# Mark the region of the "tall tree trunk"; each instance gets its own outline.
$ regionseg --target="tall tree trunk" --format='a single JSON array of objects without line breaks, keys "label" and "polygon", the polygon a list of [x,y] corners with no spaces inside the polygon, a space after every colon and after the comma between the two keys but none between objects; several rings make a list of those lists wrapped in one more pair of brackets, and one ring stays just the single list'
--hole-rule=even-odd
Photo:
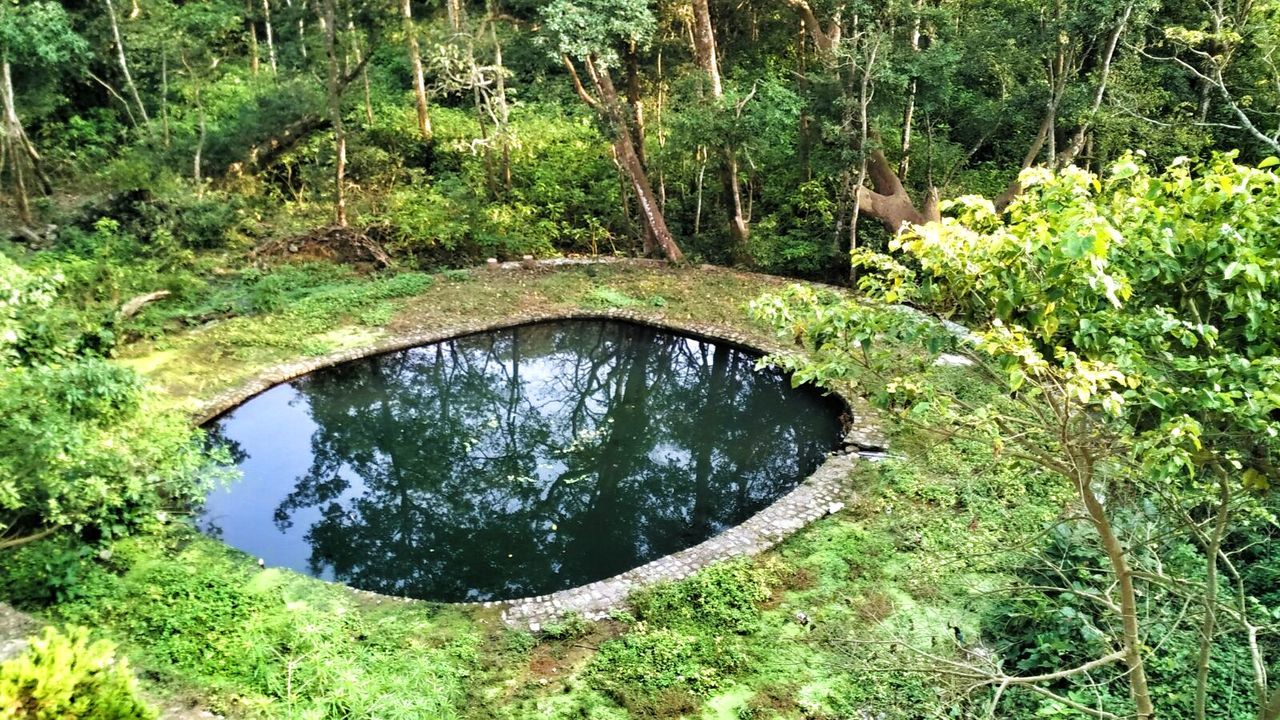
[{"label": "tall tree trunk", "polygon": [[614,133],[614,146],[618,161],[630,182],[646,226],[666,256],[673,262],[683,262],[683,254],[670,232],[660,209],[644,168],[637,156],[615,87],[606,68],[598,67],[593,58],[586,58],[585,66],[598,94],[598,98],[592,98],[582,85],[570,60],[566,56],[563,61],[571,72],[576,92],[590,105],[596,108],[609,123]]},{"label": "tall tree trunk", "polygon": [[335,0],[323,0],[324,41],[328,64],[327,103],[333,130],[335,149],[335,198],[334,202],[335,222],[340,226],[347,226],[345,190],[346,135],[342,117],[341,104],[341,89],[339,79],[339,62],[336,44],[336,17]]},{"label": "tall tree trunk", "polygon": [[[349,7],[347,29],[348,35],[352,40],[351,45],[362,81],[363,97],[366,120],[369,125],[374,124],[374,116],[372,107],[370,82],[368,75],[367,64],[364,60],[360,44],[355,38],[355,23]],[[344,73],[346,72],[345,57],[344,58]]]},{"label": "tall tree trunk", "polygon": [[265,39],[267,44],[269,64],[273,75],[277,74],[278,70],[276,52],[274,42],[274,35],[271,17],[271,13],[270,0],[262,0],[262,4],[265,35]]},{"label": "tall tree trunk", "polygon": [[149,118],[145,107],[142,102],[139,94],[128,67],[125,48],[119,28],[112,0],[104,0],[107,10],[109,23],[117,50],[117,59],[127,88],[145,124],[149,124]]},{"label": "tall tree trunk", "polygon": [[[640,82],[639,62],[636,44],[630,42],[626,55],[626,78],[627,102],[630,113],[629,129],[636,154],[642,167],[648,172],[648,162],[645,145],[646,141],[645,120]],[[652,232],[646,224],[642,246],[646,255],[651,253],[657,244]]]},{"label": "tall tree trunk", "polygon": [[244,20],[249,42],[250,58],[249,56],[251,74],[256,78],[260,68],[260,56],[258,38],[257,26],[253,16],[254,14],[252,0],[246,0],[245,7],[245,16]]},{"label": "tall tree trunk", "polygon": [[[918,87],[918,78],[913,75],[908,82],[906,101],[903,113],[901,155],[898,171],[899,178],[905,182],[908,176],[910,164],[910,154],[916,98]],[[924,0],[917,0],[914,4],[914,14],[910,44],[913,55],[919,52],[921,33],[921,20],[920,13]]]},{"label": "tall tree trunk", "polygon": [[432,128],[429,115],[424,73],[416,28],[412,18],[411,0],[402,0],[401,7],[403,28],[406,35],[413,78],[417,114],[418,130],[421,137],[425,140],[432,138]]},{"label": "tall tree trunk", "polygon": [[486,6],[490,17],[490,36],[494,49],[495,85],[495,94],[493,99],[496,104],[496,113],[498,126],[498,136],[501,149],[501,172],[504,188],[508,193],[512,188],[509,122],[510,124],[510,108],[506,94],[505,71],[501,44],[497,32],[497,8],[495,3],[491,0]]},{"label": "tall tree trunk", "polygon": [[194,93],[193,97],[198,115],[198,133],[196,146],[193,154],[192,167],[192,176],[199,192],[203,192],[202,177],[202,157],[205,144],[207,131],[206,116],[202,100],[202,84],[199,76],[191,66],[184,51],[181,57],[183,63],[192,81]]},{"label": "tall tree trunk", "polygon": [[1203,544],[1206,560],[1205,592],[1203,597],[1204,615],[1200,630],[1200,643],[1197,665],[1194,705],[1195,720],[1205,720],[1211,655],[1216,629],[1218,602],[1218,555],[1227,532],[1231,498],[1231,485],[1224,472],[1219,480],[1219,491],[1218,506],[1212,531]]},{"label": "tall tree trunk", "polygon": [[[700,66],[707,76],[712,97],[718,105],[723,98],[724,94],[715,35],[709,8],[709,0],[693,0],[694,27],[693,32],[696,54]],[[749,225],[744,215],[738,163],[734,149],[727,145],[721,148],[724,194],[728,208],[730,232],[739,259],[745,259],[746,247],[749,237]]]},{"label": "tall tree trunk", "polygon": [[453,33],[457,34],[462,32],[465,18],[465,10],[463,6],[463,0],[445,0],[447,19],[448,24]]},{"label": "tall tree trunk", "polygon": [[[306,42],[305,17],[308,11],[307,7],[306,0],[302,0],[301,11],[297,20],[298,40],[299,48],[301,56],[304,60],[308,57],[307,43]],[[293,9],[292,0],[285,0],[287,8]]]},{"label": "tall tree trunk", "polygon": [[0,149],[0,155],[7,159],[15,188],[14,198],[19,219],[24,225],[31,225],[33,220],[31,213],[23,166],[25,151],[19,147],[25,142],[25,135],[16,112],[16,106],[12,84],[10,63],[6,57],[0,65],[0,71],[3,75],[0,92],[2,96],[4,115],[4,145]]},{"label": "tall tree trunk", "polygon": [[167,51],[162,51],[161,76],[161,108],[163,141],[166,148],[170,146],[171,139],[170,126],[170,120],[168,108],[168,78]]},{"label": "tall tree trunk", "polygon": [[[812,180],[812,163],[811,159],[813,140],[812,121],[808,113],[807,103],[801,106],[798,125],[799,143],[798,153],[801,170],[800,176],[803,182],[808,182]],[[800,89],[803,96],[807,97],[809,85],[808,74],[808,68],[807,35],[802,21],[797,36],[797,53]]]},{"label": "tall tree trunk", "polygon": [[1140,720],[1151,720],[1154,716],[1154,710],[1148,686],[1145,664],[1142,655],[1142,638],[1140,633],[1137,614],[1138,608],[1133,572],[1129,565],[1125,547],[1115,532],[1101,500],[1095,494],[1092,485],[1094,477],[1092,457],[1077,458],[1076,467],[1082,468],[1075,479],[1078,493],[1083,501],[1088,516],[1099,536],[1110,564],[1120,598],[1123,641],[1131,695],[1136,707],[1136,717]]}]

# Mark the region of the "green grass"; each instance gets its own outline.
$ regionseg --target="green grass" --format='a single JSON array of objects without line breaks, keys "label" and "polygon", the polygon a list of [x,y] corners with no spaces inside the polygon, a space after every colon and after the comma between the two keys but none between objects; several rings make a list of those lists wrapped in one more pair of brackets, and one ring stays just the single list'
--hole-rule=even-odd
[{"label": "green grass", "polygon": [[[977,637],[985,601],[979,591],[999,585],[1007,569],[1005,556],[989,553],[1053,519],[1068,495],[1056,482],[979,444],[936,440],[893,425],[886,428],[900,460],[858,465],[853,479],[858,495],[843,512],[816,522],[765,555],[710,568],[684,581],[643,591],[615,619],[594,624],[571,618],[536,635],[503,628],[494,613],[376,599],[286,571],[258,569],[251,559],[172,520],[156,534],[116,541],[89,555],[71,552],[57,538],[0,556],[0,592],[55,623],[83,624],[121,645],[152,694],[242,718],[544,718],[548,720],[646,718],[932,718],[966,708],[959,689],[928,670],[928,661],[903,649],[909,644],[949,652],[954,628]],[[730,272],[618,267],[364,278],[320,265],[279,269],[252,281],[240,315],[194,331],[171,333],[127,347],[122,356],[175,404],[194,404],[261,369],[304,353],[381,338],[389,329],[428,328],[509,316],[513,311],[571,309],[590,303],[725,325],[748,336],[766,338],[766,330],[748,322],[742,304],[780,281]],[[929,369],[931,381],[983,390],[961,369]]]}]

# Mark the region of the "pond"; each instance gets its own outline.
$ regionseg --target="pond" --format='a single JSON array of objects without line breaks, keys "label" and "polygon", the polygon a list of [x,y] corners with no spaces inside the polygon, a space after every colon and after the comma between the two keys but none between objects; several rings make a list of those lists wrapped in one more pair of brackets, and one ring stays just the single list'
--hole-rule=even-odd
[{"label": "pond", "polygon": [[755,370],[757,352],[617,320],[563,320],[497,330],[332,366],[270,389],[208,424],[212,438],[229,446],[243,479],[209,494],[197,523],[202,530],[266,562],[373,592],[440,601],[481,601],[541,595],[603,579],[700,542],[741,522],[797,486],[840,441],[842,404],[810,387],[792,388],[788,378],[775,370]]}]

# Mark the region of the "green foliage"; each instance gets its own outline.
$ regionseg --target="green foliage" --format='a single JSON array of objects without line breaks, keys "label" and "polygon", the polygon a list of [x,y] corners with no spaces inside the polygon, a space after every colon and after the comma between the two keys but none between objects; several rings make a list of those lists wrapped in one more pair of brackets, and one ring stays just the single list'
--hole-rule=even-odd
[{"label": "green foliage", "polygon": [[41,635],[30,640],[30,647],[19,656],[0,664],[0,715],[15,720],[59,720],[63,718],[93,718],[97,720],[151,720],[158,716],[141,698],[127,660],[116,657],[114,645],[102,640],[90,642],[88,629],[72,627],[65,634],[49,626]]},{"label": "green foliage", "polygon": [[479,641],[470,627],[451,625],[428,608],[405,606],[391,611],[363,606],[344,590],[278,570],[259,571],[248,558],[210,540],[176,530],[156,536],[132,538],[114,543],[105,566],[115,580],[97,580],[102,591],[59,605],[58,614],[74,622],[109,626],[137,663],[165,682],[202,688],[215,709],[289,718],[331,717],[382,718],[457,717]]},{"label": "green foliage", "polygon": [[729,639],[689,633],[667,628],[651,628],[646,626],[604,644],[592,661],[588,675],[594,685],[624,704],[634,702],[637,695],[642,698],[675,689],[703,695],[727,682],[726,674],[742,666],[746,659],[736,643]]},{"label": "green foliage", "polygon": [[[1133,566],[1146,573],[1133,591],[1151,600],[1133,611],[1149,628],[1178,625],[1165,611],[1179,602],[1169,588],[1182,588],[1199,608],[1217,606],[1219,551],[1248,546],[1244,537],[1270,533],[1276,523],[1266,496],[1277,450],[1280,377],[1276,372],[1276,317],[1262,290],[1276,282],[1274,259],[1280,251],[1270,220],[1280,209],[1280,178],[1270,171],[1234,165],[1229,154],[1198,164],[1181,159],[1157,175],[1132,158],[1123,159],[1103,178],[1072,168],[1061,174],[1027,170],[1021,178],[1028,191],[1000,214],[983,198],[963,197],[950,206],[957,216],[904,232],[890,246],[907,257],[892,257],[864,250],[854,254],[867,291],[886,302],[906,301],[966,320],[976,330],[954,335],[918,313],[854,305],[807,289],[757,302],[755,312],[816,350],[816,362],[795,356],[780,360],[808,380],[867,383],[874,377],[878,402],[917,423],[1015,451],[1071,482],[1089,511],[1088,535],[1122,548],[1099,558],[1097,547],[1085,553],[1071,527],[1052,551],[1036,556],[1055,570],[1028,584],[1041,588],[1063,582],[1079,597],[1103,597]],[[1028,625],[1009,620],[999,634],[1019,637],[1005,658],[1020,670],[1060,668],[1127,642],[1115,604],[1093,603],[1104,617],[1087,623],[1072,596],[1033,593],[1031,600],[1005,608],[1006,618],[1026,613]],[[985,398],[929,381],[905,367],[895,342],[922,343],[930,359],[943,349],[958,348],[1004,391]],[[1199,639],[1170,631],[1168,643],[1140,651],[1152,684],[1169,683],[1155,697],[1158,705],[1188,710],[1197,691],[1173,692],[1180,678],[1164,671],[1200,652]],[[1208,674],[1200,688],[1210,706],[1227,709],[1250,701],[1209,681],[1245,668],[1239,636],[1225,633],[1207,642]],[[1257,600],[1261,589],[1236,585],[1237,623],[1272,625],[1274,615]],[[1124,710],[1126,694],[1074,685],[1068,674],[1057,684]],[[1198,544],[1148,539],[1190,533]],[[1094,493],[1101,482],[1108,487],[1105,508]]]},{"label": "green foliage", "polygon": [[717,565],[702,571],[685,580],[659,586],[639,592],[631,599],[639,619],[668,627],[696,626],[716,635],[751,633],[759,619],[759,605],[769,598],[777,578],[775,569],[740,561]]},{"label": "green foliage", "polygon": [[548,46],[555,58],[563,55],[578,59],[602,63],[605,68],[618,64],[618,47],[630,44],[646,46],[656,29],[656,22],[646,2],[642,0],[553,0],[541,9]]},{"label": "green foliage", "polygon": [[611,287],[600,285],[596,285],[588,292],[582,302],[587,307],[608,309],[609,308],[620,309],[645,305],[652,307],[662,307],[666,305],[666,299],[659,295],[654,295],[642,300],[631,296],[626,293]]},{"label": "green foliage", "polygon": [[0,535],[8,541],[48,527],[65,527],[103,537],[114,537],[155,521],[156,513],[166,508],[182,508],[202,495],[211,472],[199,432],[192,429],[183,415],[151,409],[134,373],[100,360],[86,360],[63,366],[9,367],[0,378],[0,411],[7,420],[0,431]]}]

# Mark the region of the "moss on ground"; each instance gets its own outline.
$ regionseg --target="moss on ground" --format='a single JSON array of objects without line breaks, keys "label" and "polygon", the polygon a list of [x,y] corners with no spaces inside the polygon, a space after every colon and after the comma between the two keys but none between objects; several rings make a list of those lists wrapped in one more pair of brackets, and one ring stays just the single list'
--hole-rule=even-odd
[{"label": "moss on ground", "polygon": [[[712,567],[685,581],[645,591],[609,622],[590,623],[572,619],[534,635],[504,628],[492,612],[374,598],[287,571],[258,569],[253,559],[190,530],[180,519],[168,518],[152,533],[106,544],[96,555],[76,551],[56,539],[27,546],[0,559],[0,593],[54,622],[84,624],[121,644],[149,690],[175,704],[191,703],[237,718],[726,718],[920,718],[964,716],[967,699],[946,677],[929,673],[929,659],[904,649],[910,644],[944,654],[955,653],[954,635],[977,637],[985,590],[1001,584],[1005,567],[993,551],[1056,516],[1066,499],[1056,482],[973,443],[932,440],[894,426],[887,428],[899,459],[857,467],[858,502],[798,533],[764,556]],[[376,341],[388,334],[505,317],[513,312],[610,307],[722,325],[762,339],[768,331],[748,321],[743,304],[783,280],[735,272],[616,265],[521,271],[479,271],[364,279],[322,268],[302,268],[257,288],[255,312],[133,344],[120,359],[142,372],[169,403],[189,407],[276,363]],[[934,382],[973,383],[963,369],[934,369]]]}]

